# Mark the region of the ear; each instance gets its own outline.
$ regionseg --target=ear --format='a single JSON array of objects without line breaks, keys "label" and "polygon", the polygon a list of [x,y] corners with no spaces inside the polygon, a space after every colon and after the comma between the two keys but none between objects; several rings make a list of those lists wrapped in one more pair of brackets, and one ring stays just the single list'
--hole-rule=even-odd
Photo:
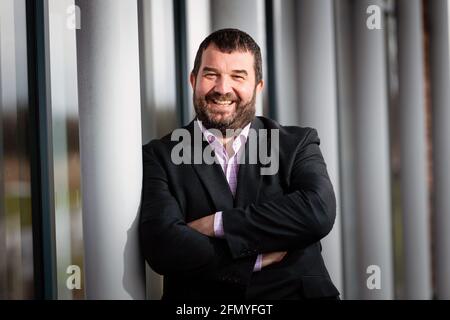
[{"label": "ear", "polygon": [[256,91],[258,94],[263,90],[264,86],[264,80],[260,80],[260,81],[256,86]]},{"label": "ear", "polygon": [[191,71],[190,76],[190,83],[193,90],[195,91],[195,85],[196,77]]}]

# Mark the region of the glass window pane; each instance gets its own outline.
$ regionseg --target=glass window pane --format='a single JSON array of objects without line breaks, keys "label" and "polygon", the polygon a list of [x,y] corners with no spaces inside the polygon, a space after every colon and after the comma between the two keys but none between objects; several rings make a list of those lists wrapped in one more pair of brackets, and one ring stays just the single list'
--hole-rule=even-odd
[{"label": "glass window pane", "polygon": [[33,251],[32,234],[30,162],[27,125],[28,109],[27,47],[25,0],[0,0],[0,7],[0,299],[33,299]]},{"label": "glass window pane", "polygon": [[[54,197],[57,275],[58,299],[80,299],[84,298],[83,271],[83,251],[81,205],[80,176],[79,130],[78,102],[76,40],[76,15],[77,11],[73,0],[48,0],[48,31],[49,58],[50,76],[50,93],[52,136]],[[79,267],[80,273],[80,286],[78,286],[76,277],[71,277]]]}]

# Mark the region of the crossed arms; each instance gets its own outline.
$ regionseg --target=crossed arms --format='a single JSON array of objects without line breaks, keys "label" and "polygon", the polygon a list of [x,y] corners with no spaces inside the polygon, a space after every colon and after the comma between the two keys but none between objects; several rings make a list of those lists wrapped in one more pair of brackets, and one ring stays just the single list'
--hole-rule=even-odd
[{"label": "crossed arms", "polygon": [[289,192],[277,199],[257,204],[252,204],[223,211],[222,215],[225,234],[223,239],[211,237],[211,217],[197,220],[187,224],[177,202],[170,190],[166,173],[157,156],[153,144],[144,149],[144,172],[139,230],[142,252],[149,265],[159,274],[195,277],[216,281],[224,281],[231,274],[235,275],[238,283],[248,283],[254,266],[257,254],[266,254],[266,263],[278,261],[282,253],[291,250],[304,248],[320,240],[331,231],[335,218],[336,204],[333,190],[319,146],[319,140],[315,130],[311,129],[303,140],[298,146],[289,168]]}]

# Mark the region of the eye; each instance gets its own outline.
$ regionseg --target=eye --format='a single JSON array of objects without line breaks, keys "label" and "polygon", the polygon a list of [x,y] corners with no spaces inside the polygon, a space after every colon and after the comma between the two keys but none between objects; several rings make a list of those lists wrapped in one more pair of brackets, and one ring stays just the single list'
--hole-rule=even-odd
[{"label": "eye", "polygon": [[205,76],[204,77],[208,79],[214,79],[217,75],[213,73],[207,73],[203,75]]},{"label": "eye", "polygon": [[233,79],[237,80],[241,80],[239,81],[246,79],[242,76],[238,75],[233,75],[233,77],[232,75]]}]

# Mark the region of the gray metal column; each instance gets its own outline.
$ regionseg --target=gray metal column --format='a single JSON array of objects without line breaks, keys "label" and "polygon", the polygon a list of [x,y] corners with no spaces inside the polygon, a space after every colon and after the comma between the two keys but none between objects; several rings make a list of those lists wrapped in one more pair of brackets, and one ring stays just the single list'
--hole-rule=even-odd
[{"label": "gray metal column", "polygon": [[321,140],[321,147],[334,188],[337,200],[337,217],[331,233],[322,241],[323,247],[323,254],[327,268],[333,281],[342,294],[343,290],[343,282],[341,232],[339,173],[338,134],[336,69],[335,61],[334,12],[332,0],[298,0],[296,9],[298,21],[297,28],[297,44],[298,52],[297,57],[298,69],[298,104],[280,106],[279,108],[298,109],[297,125],[310,126],[317,129]]},{"label": "gray metal column", "polygon": [[[177,127],[176,88],[175,51],[173,1],[161,0],[139,0],[140,37],[141,69],[141,95],[142,105],[141,109],[142,143],[146,144],[153,139],[164,136]],[[156,300],[161,299],[163,287],[163,277],[155,272],[146,263],[147,293],[147,299]]]},{"label": "gray metal column", "polygon": [[[359,0],[353,2],[353,46],[354,50],[353,63],[353,102],[355,143],[354,150],[355,154],[356,212],[358,238],[358,266],[357,271],[359,297],[363,299],[393,299],[393,278],[390,177],[387,102],[386,65],[385,34],[383,29],[368,29],[366,22],[369,17],[366,9],[371,5],[377,5],[381,10],[380,19],[382,16],[383,0]],[[377,283],[378,277],[381,281],[378,289]]]},{"label": "gray metal column", "polygon": [[[188,74],[192,71],[196,54],[200,44],[211,32],[211,0],[186,0],[186,18],[187,28],[186,32],[187,38],[187,50]],[[189,102],[191,118],[195,118],[195,112],[192,99],[190,99]],[[193,96],[193,92],[191,85],[188,85],[189,98]]]},{"label": "gray metal column", "polygon": [[[211,0],[211,20],[212,32],[222,28],[237,28],[243,30],[253,37],[260,47],[262,53],[264,78],[266,78],[266,69],[265,55],[266,48],[265,19],[265,0],[229,0],[225,1],[221,0]],[[256,115],[262,115],[268,113],[263,110],[263,101],[262,96],[257,99],[256,108]],[[265,91],[263,91],[263,95],[265,95]]]},{"label": "gray metal column", "polygon": [[299,73],[297,51],[298,51],[297,40],[297,15],[296,4],[297,0],[273,0],[273,13],[274,53],[275,75],[276,83],[272,85],[276,87],[277,96],[276,97],[277,101],[276,110],[279,122],[284,125],[298,125],[299,114],[298,101],[298,81]]},{"label": "gray metal column", "polygon": [[358,274],[357,250],[358,246],[356,216],[357,212],[356,207],[356,203],[357,193],[355,183],[355,151],[354,153],[355,138],[354,129],[355,125],[352,99],[353,91],[353,83],[352,79],[353,71],[353,58],[352,33],[354,28],[352,26],[351,4],[349,0],[334,1],[335,10],[336,44],[336,55],[338,92],[339,134],[340,168],[340,188],[341,192],[340,196],[342,217],[342,234],[344,269],[344,279],[345,299],[359,299],[358,290],[359,279],[354,276]]},{"label": "gray metal column", "polygon": [[399,82],[400,117],[401,183],[401,189],[403,224],[404,265],[405,289],[404,294],[405,299],[430,299],[432,295],[431,276],[431,249],[429,229],[430,225],[429,206],[428,208],[429,194],[427,176],[426,135],[424,71],[422,12],[422,0],[400,0],[398,4]]},{"label": "gray metal column", "polygon": [[81,29],[77,34],[79,79],[80,132],[81,143],[83,214],[83,226],[85,253],[85,271],[86,295],[88,299],[143,299],[145,295],[144,262],[139,253],[137,229],[141,191],[142,173],[139,58],[137,1],[81,0],[77,2],[81,10]]},{"label": "gray metal column", "polygon": [[433,128],[433,170],[434,192],[434,243],[435,249],[434,253],[435,265],[436,295],[438,299],[450,299],[450,215],[450,145],[449,141],[450,135],[450,43],[450,3],[446,0],[435,0],[429,2],[430,7],[431,35],[430,43],[431,83],[432,104],[433,114],[432,118]]}]

